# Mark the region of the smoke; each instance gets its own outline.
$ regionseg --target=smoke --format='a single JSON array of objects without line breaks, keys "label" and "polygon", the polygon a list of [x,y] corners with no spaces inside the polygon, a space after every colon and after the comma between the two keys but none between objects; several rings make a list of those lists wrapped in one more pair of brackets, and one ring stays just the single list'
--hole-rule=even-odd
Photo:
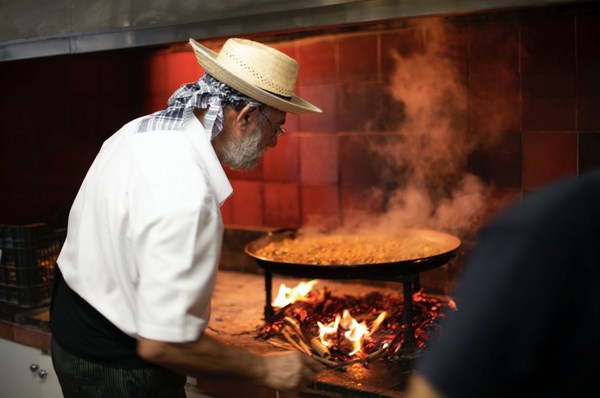
[{"label": "smoke", "polygon": [[423,51],[404,56],[397,52],[392,53],[396,66],[390,81],[389,91],[392,100],[403,104],[405,116],[398,128],[398,133],[404,139],[396,145],[375,145],[370,149],[385,160],[390,169],[402,171],[396,176],[401,178],[393,191],[384,193],[386,211],[377,224],[379,228],[388,230],[395,227],[426,227],[458,233],[472,228],[479,218],[485,206],[486,186],[479,178],[466,172],[468,155],[477,143],[470,140],[468,134],[468,93],[462,63],[466,54],[458,52],[461,48],[452,45],[452,36],[438,20],[430,20],[422,27],[427,37]]},{"label": "smoke", "polygon": [[453,46],[452,31],[437,20],[428,20],[421,26],[426,35],[426,44],[423,51],[409,55],[403,55],[397,52],[392,54],[396,64],[389,89],[392,100],[403,104],[404,118],[398,127],[398,132],[404,139],[396,145],[374,145],[371,149],[376,155],[383,158],[393,170],[401,170],[401,180],[393,191],[384,193],[386,212],[379,218],[377,227],[386,230],[396,227],[425,227],[448,231],[459,234],[472,229],[480,217],[485,205],[486,186],[478,177],[466,171],[468,154],[478,145],[468,134],[468,92],[462,64],[466,58],[460,46]]},{"label": "smoke", "polygon": [[403,116],[394,118],[399,121],[388,135],[397,139],[374,139],[370,141],[370,151],[378,164],[380,182],[371,191],[365,202],[379,201],[383,210],[376,219],[372,213],[345,215],[343,229],[362,229],[390,234],[399,228],[430,228],[466,236],[478,224],[486,208],[488,188],[480,178],[467,172],[467,156],[474,148],[483,145],[468,135],[468,93],[466,71],[466,50],[464,46],[453,46],[452,28],[434,19],[419,22],[425,38],[422,50],[408,54],[395,51],[391,54],[395,62],[395,70],[389,78],[389,97],[393,105],[388,108],[403,110]]}]

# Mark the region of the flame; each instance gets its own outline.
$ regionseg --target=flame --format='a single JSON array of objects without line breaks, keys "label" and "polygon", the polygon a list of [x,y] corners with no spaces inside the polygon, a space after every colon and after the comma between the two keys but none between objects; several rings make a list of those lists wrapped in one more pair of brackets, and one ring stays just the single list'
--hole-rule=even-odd
[{"label": "flame", "polygon": [[317,280],[313,280],[308,282],[301,282],[294,288],[288,288],[285,284],[281,283],[277,296],[274,300],[272,304],[275,307],[280,308],[284,307],[289,304],[293,303],[297,301],[306,301],[308,293],[312,290],[313,286],[319,281]]},{"label": "flame", "polygon": [[380,315],[376,318],[371,327],[371,330],[369,331],[369,335],[372,335],[379,327],[385,318],[387,314],[384,310]]},{"label": "flame", "polygon": [[364,336],[368,334],[368,329],[365,322],[358,323],[350,314],[349,310],[344,310],[343,312],[341,324],[345,330],[344,335],[347,340],[352,343],[353,349],[348,353],[349,357],[355,354],[362,348],[362,340]]},{"label": "flame", "polygon": [[346,355],[351,356],[361,351],[364,339],[369,336],[377,330],[387,315],[385,311],[381,313],[373,322],[370,329],[368,327],[365,321],[359,323],[355,318],[353,318],[348,310],[344,308],[342,315],[337,314],[334,321],[326,325],[320,322],[316,322],[319,328],[319,338],[322,344],[330,348],[333,344],[330,338],[338,336],[340,327],[343,331],[343,337],[351,347]]},{"label": "flame", "polygon": [[330,324],[325,325],[319,321],[317,323],[319,330],[319,338],[322,344],[329,348],[333,344],[326,338],[329,336],[336,336],[339,325],[341,318],[342,317],[338,314],[333,322],[328,323]]}]

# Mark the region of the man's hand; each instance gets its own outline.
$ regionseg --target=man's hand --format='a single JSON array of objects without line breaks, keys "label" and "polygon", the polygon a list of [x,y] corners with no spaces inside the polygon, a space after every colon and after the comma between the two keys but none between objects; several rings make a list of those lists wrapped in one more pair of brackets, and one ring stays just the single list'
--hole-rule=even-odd
[{"label": "man's hand", "polygon": [[295,391],[300,390],[314,380],[316,373],[322,370],[323,366],[309,357],[299,352],[291,352],[286,352],[267,355],[263,357],[266,370],[265,379],[259,383],[276,390]]}]

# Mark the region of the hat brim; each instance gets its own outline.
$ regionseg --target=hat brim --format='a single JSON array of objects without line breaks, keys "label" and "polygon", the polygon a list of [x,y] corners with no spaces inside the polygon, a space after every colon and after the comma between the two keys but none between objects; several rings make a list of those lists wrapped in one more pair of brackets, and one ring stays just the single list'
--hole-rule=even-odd
[{"label": "hat brim", "polygon": [[217,60],[218,54],[197,42],[193,39],[189,40],[197,59],[204,71],[223,83],[255,100],[264,104],[288,113],[296,114],[311,113],[322,113],[321,109],[294,94],[289,100],[277,96],[271,93],[245,81],[233,73],[224,65]]}]

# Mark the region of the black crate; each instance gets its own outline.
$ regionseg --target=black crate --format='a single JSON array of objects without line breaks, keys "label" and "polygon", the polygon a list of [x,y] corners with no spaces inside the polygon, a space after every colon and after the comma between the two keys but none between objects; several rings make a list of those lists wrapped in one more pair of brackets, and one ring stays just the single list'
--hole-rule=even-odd
[{"label": "black crate", "polygon": [[50,299],[53,282],[53,272],[55,263],[66,235],[66,230],[55,230],[42,223],[25,225],[0,225],[0,302],[22,308],[29,308],[47,305]]}]

